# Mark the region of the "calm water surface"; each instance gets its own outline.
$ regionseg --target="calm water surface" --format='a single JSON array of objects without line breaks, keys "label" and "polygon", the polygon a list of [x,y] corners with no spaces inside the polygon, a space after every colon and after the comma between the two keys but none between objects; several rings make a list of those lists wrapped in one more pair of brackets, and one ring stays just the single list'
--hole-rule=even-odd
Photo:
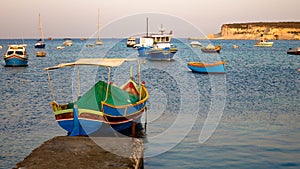
[{"label": "calm water surface", "polygon": [[[300,168],[300,73],[296,71],[300,66],[300,57],[286,54],[287,48],[300,46],[300,41],[276,41],[272,48],[261,48],[253,47],[254,41],[211,41],[216,44],[220,43],[223,48],[220,54],[204,54],[198,49],[191,49],[189,45],[190,41],[183,39],[178,39],[173,42],[180,49],[171,62],[148,61],[142,67],[142,79],[146,82],[150,95],[147,116],[147,138],[145,142],[145,168],[252,168]],[[5,66],[2,58],[0,67],[1,85],[0,122],[0,169],[11,168],[25,157],[34,149],[50,138],[66,134],[56,123],[49,104],[51,96],[47,80],[47,75],[43,68],[53,66],[59,63],[75,61],[78,57],[133,57],[137,56],[137,51],[126,47],[125,40],[117,39],[104,39],[104,45],[86,49],[85,44],[90,42],[75,39],[73,47],[67,47],[63,50],[55,50],[56,46],[62,44],[63,40],[46,41],[46,48],[47,56],[43,58],[35,57],[34,40],[24,40],[28,44],[29,62],[29,67],[11,68]],[[74,69],[69,69],[52,73],[53,87],[57,91],[56,95],[57,101],[66,101],[72,99],[74,92]],[[191,73],[185,64],[189,61],[197,61],[212,62],[226,59],[226,75],[206,75]],[[89,84],[82,86],[84,92],[99,76],[102,71],[85,69],[88,78],[83,80]],[[128,65],[123,68],[113,69],[113,80],[118,83],[127,78]],[[3,56],[8,43],[22,42],[17,40],[0,40],[0,44],[6,47],[0,51]],[[198,141],[201,133],[213,132],[202,142]],[[205,122],[208,117],[213,117],[213,121]],[[202,45],[208,45],[209,41],[201,41]],[[233,49],[232,45],[240,45],[239,49]]]}]

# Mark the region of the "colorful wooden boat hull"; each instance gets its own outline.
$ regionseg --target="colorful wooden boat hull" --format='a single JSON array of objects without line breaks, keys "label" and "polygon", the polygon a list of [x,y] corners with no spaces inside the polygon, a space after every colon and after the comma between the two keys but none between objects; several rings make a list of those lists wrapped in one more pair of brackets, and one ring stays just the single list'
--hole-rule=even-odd
[{"label": "colorful wooden boat hull", "polygon": [[194,72],[208,74],[224,74],[225,72],[225,63],[223,60],[222,62],[218,62],[210,64],[208,63],[194,62],[190,62],[187,64],[188,68]]},{"label": "colorful wooden boat hull", "polygon": [[60,105],[55,102],[50,103],[54,112],[56,120],[61,127],[68,132],[69,136],[84,135],[89,135],[97,131],[102,127],[103,123],[108,124],[116,131],[121,131],[131,127],[133,122],[139,123],[144,112],[146,108],[146,103],[148,99],[148,92],[144,85],[141,86],[141,92],[144,94],[141,100],[133,104],[118,106],[111,105],[107,103],[103,102],[101,103],[101,107],[103,107],[103,111],[98,111],[89,109],[77,108],[77,105],[72,108],[68,107],[70,105]]},{"label": "colorful wooden boat hull", "polygon": [[21,66],[28,66],[28,59],[26,58],[22,58],[18,56],[12,56],[4,59],[5,61],[5,66],[10,66],[14,67]]}]

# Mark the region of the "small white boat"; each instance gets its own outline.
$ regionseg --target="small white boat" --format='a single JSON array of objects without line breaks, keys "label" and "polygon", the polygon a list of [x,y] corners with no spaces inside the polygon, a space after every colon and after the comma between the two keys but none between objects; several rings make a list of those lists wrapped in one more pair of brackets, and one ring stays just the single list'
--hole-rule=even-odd
[{"label": "small white boat", "polygon": [[0,44],[0,51],[3,47],[2,44],[1,46]]},{"label": "small white boat", "polygon": [[94,47],[96,45],[92,44],[86,44],[86,47]]},{"label": "small white boat", "polygon": [[201,47],[203,45],[198,41],[193,41],[190,43],[191,47]]},{"label": "small white boat", "polygon": [[128,39],[127,37],[127,42],[126,43],[127,47],[134,47],[132,46],[136,45],[136,38],[130,37]]},{"label": "small white boat", "polygon": [[273,46],[273,42],[267,41],[267,40],[265,37],[264,39],[258,40],[254,45],[254,46],[259,47],[272,47]]},{"label": "small white boat", "polygon": [[237,45],[233,45],[234,50],[235,49],[240,47]]},{"label": "small white boat", "polygon": [[73,44],[72,40],[70,39],[66,39],[63,43],[64,46],[72,46]]},{"label": "small white boat", "polygon": [[59,50],[66,48],[63,46],[57,46],[56,49]]}]

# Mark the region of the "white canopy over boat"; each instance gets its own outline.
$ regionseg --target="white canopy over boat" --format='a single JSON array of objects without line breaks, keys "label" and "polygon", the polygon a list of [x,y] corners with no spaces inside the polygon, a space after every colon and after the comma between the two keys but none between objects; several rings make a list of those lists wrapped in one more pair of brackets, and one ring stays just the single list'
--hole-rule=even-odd
[{"label": "white canopy over boat", "polygon": [[109,67],[116,67],[120,66],[123,62],[128,61],[134,61],[138,59],[134,58],[81,58],[77,60],[78,61],[67,63],[62,63],[56,66],[45,68],[45,70],[48,70],[57,69],[69,66],[84,65],[96,66]]}]

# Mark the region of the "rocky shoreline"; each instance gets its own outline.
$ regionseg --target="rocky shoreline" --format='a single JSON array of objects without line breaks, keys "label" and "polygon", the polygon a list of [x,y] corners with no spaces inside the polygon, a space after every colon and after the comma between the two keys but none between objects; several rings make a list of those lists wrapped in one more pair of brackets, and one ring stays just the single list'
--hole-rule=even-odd
[{"label": "rocky shoreline", "polygon": [[300,22],[254,22],[252,23],[239,23],[223,24],[221,28],[221,32],[217,34],[210,34],[206,37],[209,39],[222,39],[243,40],[257,40],[260,38],[265,38],[271,40],[300,40]]}]

